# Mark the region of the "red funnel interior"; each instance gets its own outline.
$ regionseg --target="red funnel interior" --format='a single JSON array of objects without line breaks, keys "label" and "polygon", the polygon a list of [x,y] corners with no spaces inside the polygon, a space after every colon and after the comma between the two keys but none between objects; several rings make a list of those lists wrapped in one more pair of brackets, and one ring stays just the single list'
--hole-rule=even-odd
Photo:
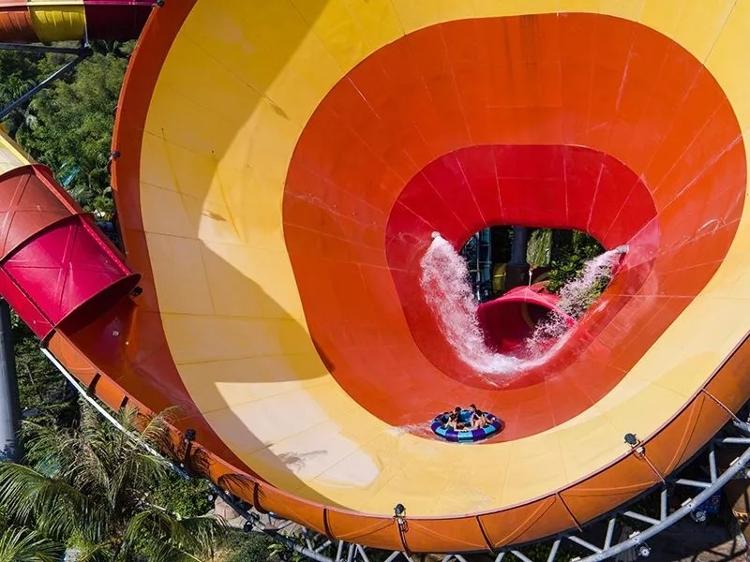
[{"label": "red funnel interior", "polygon": [[493,351],[523,357],[526,353],[526,340],[532,336],[537,325],[556,313],[567,319],[571,326],[575,321],[558,307],[559,296],[546,291],[542,285],[516,287],[499,298],[480,304],[478,308],[478,320],[485,336],[485,342]]}]

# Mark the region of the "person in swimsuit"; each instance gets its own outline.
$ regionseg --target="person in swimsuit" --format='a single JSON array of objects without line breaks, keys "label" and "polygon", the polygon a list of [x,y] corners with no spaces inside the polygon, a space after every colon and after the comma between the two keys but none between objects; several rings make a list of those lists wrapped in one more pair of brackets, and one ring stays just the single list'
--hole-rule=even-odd
[{"label": "person in swimsuit", "polygon": [[457,406],[454,409],[452,416],[454,422],[452,428],[457,431],[463,431],[466,427],[466,423],[462,420],[461,415],[462,411],[461,407]]},{"label": "person in swimsuit", "polygon": [[460,407],[456,407],[453,411],[445,411],[441,416],[441,421],[444,427],[446,427],[449,429],[456,430],[460,419],[458,414],[460,413]]},{"label": "person in swimsuit", "polygon": [[471,413],[470,422],[472,430],[485,427],[486,424],[485,415],[482,411],[477,408],[475,404],[472,404],[468,407]]}]

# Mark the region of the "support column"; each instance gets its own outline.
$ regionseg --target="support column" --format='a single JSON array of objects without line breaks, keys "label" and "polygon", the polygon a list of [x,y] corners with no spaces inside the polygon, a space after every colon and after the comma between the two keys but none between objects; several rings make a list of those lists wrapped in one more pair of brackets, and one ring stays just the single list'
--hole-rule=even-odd
[{"label": "support column", "polygon": [[477,260],[478,262],[478,297],[481,303],[487,300],[492,296],[492,240],[490,228],[485,228],[478,232]]},{"label": "support column", "polygon": [[528,277],[529,267],[526,259],[529,235],[529,228],[522,226],[515,226],[513,229],[513,236],[511,250],[511,259],[507,266],[506,283],[506,289],[510,289],[528,283]]},{"label": "support column", "polygon": [[4,299],[0,299],[0,460],[19,460],[22,454],[18,433],[20,428],[20,407],[17,382],[15,358],[10,316],[10,309],[8,304]]}]

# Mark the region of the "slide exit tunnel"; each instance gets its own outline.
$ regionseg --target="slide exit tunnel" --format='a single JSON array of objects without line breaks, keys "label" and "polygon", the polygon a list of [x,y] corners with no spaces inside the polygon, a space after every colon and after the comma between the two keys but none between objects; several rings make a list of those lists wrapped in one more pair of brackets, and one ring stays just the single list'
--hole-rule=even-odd
[{"label": "slide exit tunnel", "polygon": [[[14,282],[0,290],[31,324],[34,310],[49,329],[37,331],[56,358],[114,409],[126,402],[149,412],[179,405],[178,430],[195,430],[194,466],[259,509],[280,514],[336,539],[385,548],[436,552],[486,550],[539,539],[586,523],[662,481],[703,446],[750,396],[750,259],[750,219],[746,210],[747,160],[744,133],[750,124],[749,0],[610,0],[168,0],[151,11],[125,79],[115,127],[113,179],[126,256],[90,240],[86,251],[50,252],[44,242],[52,223],[87,226],[86,218],[30,218],[38,228],[16,231],[10,208],[34,216],[36,207],[11,204],[20,175],[40,177],[45,188],[58,193],[45,170],[34,166],[7,140],[0,154],[0,192],[8,237],[0,268]],[[477,229],[504,224],[583,230],[609,248],[629,246],[610,285],[555,354],[518,372],[488,377],[465,364],[441,332],[420,283],[420,262],[435,230],[458,249]],[[96,4],[119,4],[99,36],[125,34],[148,2],[0,2],[0,31],[28,40],[72,39],[95,30],[86,22]],[[475,446],[442,442],[417,430],[446,408],[471,403],[499,415],[506,425],[500,435]],[[644,456],[623,442],[629,432],[644,442]],[[393,516],[395,505],[404,504],[408,526],[400,528]],[[141,295],[129,293],[139,273]],[[35,268],[37,258],[60,262]],[[76,296],[56,308],[61,294]]]}]

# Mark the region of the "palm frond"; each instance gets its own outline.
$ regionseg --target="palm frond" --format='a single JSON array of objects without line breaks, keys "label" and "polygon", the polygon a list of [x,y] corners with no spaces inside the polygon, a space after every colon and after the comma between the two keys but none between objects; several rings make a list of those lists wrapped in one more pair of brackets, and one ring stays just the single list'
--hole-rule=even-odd
[{"label": "palm frond", "polygon": [[30,531],[14,527],[9,527],[0,534],[0,562],[52,562],[59,560],[64,550],[61,544],[52,541],[35,531]]},{"label": "palm frond", "polygon": [[77,457],[78,441],[73,431],[28,421],[22,425],[22,436],[25,446],[25,459],[26,463],[37,467],[47,475],[54,476],[62,469],[68,468]]},{"label": "palm frond", "polygon": [[147,559],[151,562],[202,562],[203,558],[180,549],[170,542],[162,542],[147,545],[145,549],[147,552]]},{"label": "palm frond", "polygon": [[8,462],[0,464],[0,503],[7,514],[15,520],[26,521],[34,521],[51,536],[64,537],[76,530],[91,533],[101,528],[101,521],[106,515],[92,503],[86,495],[69,484],[61,480],[49,477],[29,467]]},{"label": "palm frond", "polygon": [[188,534],[191,538],[193,546],[196,552],[213,554],[218,537],[224,535],[228,532],[229,526],[223,518],[213,515],[204,515],[195,517],[185,518],[181,520],[181,526]]},{"label": "palm frond", "polygon": [[111,541],[96,543],[78,540],[75,544],[76,551],[76,562],[105,562],[111,560],[112,546]]},{"label": "palm frond", "polygon": [[150,506],[131,519],[123,537],[124,552],[132,553],[135,548],[139,547],[148,551],[148,560],[181,560],[187,558],[198,559],[202,554],[212,553],[217,535],[226,531],[226,524],[220,519],[210,516],[184,518],[155,506]]},{"label": "palm frond", "polygon": [[140,418],[146,423],[140,429],[141,433],[141,437],[145,443],[165,453],[171,452],[173,447],[172,434],[172,429],[179,414],[180,408],[176,406],[166,409],[153,416]]}]

